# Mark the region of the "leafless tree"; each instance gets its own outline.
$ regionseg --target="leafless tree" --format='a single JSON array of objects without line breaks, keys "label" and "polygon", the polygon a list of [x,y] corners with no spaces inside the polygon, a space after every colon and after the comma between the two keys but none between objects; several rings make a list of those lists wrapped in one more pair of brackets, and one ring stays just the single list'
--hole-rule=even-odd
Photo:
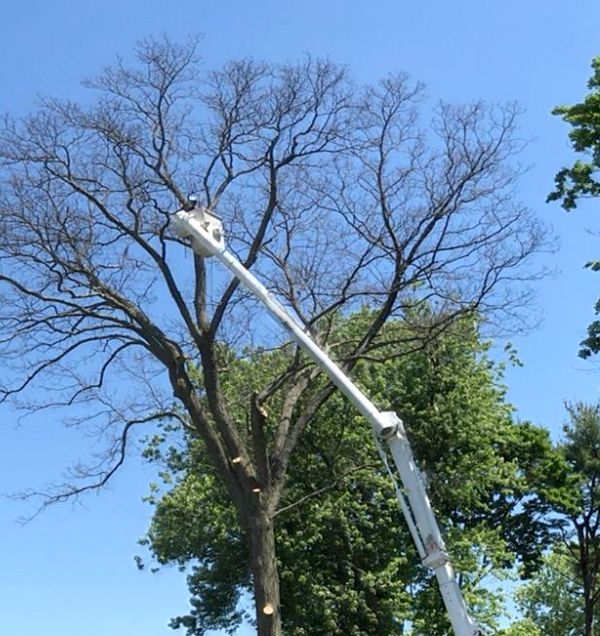
[{"label": "leafless tree", "polygon": [[[272,522],[299,436],[334,390],[298,352],[291,354],[286,372],[245,399],[250,427],[236,421],[222,385],[227,372],[221,361],[222,343],[239,352],[247,344],[277,345],[285,341],[240,288],[173,235],[168,220],[193,191],[223,218],[228,243],[246,266],[257,272],[325,347],[337,355],[335,317],[369,306],[371,321],[356,342],[344,343],[344,356],[337,360],[349,374],[363,356],[377,360],[387,320],[422,316],[411,332],[425,339],[468,313],[499,321],[511,321],[527,299],[528,260],[544,243],[542,230],[530,213],[513,199],[518,172],[510,164],[522,145],[517,135],[515,106],[441,105],[426,119],[421,86],[398,74],[370,87],[355,86],[340,66],[308,58],[295,65],[271,65],[248,60],[234,61],[215,73],[200,70],[194,40],[181,44],[154,39],[139,44],[137,65],[128,68],[121,60],[88,83],[91,98],[82,104],[52,99],[42,100],[36,113],[19,120],[6,117],[0,131],[0,290],[0,330],[5,373],[1,388],[3,400],[31,394],[41,406],[71,406],[112,440],[98,466],[81,468],[79,480],[45,493],[48,503],[103,486],[124,460],[131,427],[173,416],[202,439],[231,497],[248,538],[259,635],[281,635],[280,604]],[[201,369],[200,384],[190,369]]]}]

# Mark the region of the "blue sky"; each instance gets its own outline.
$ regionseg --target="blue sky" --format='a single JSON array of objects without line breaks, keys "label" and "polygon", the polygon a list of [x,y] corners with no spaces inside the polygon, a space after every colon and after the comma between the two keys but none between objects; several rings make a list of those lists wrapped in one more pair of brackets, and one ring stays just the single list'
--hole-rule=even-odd
[{"label": "blue sky", "polygon": [[[561,242],[560,252],[539,259],[559,272],[539,285],[540,327],[514,340],[525,367],[508,371],[509,396],[521,417],[549,427],[556,436],[564,416],[563,399],[598,400],[600,381],[596,363],[585,363],[575,356],[600,288],[598,276],[582,269],[583,263],[599,255],[598,239],[591,232],[600,227],[595,211],[600,202],[588,202],[570,215],[544,203],[556,170],[572,159],[566,138],[567,128],[549,113],[554,104],[574,102],[584,95],[591,57],[600,54],[600,4],[595,0],[581,0],[570,5],[554,0],[457,1],[327,0],[166,1],[23,0],[3,5],[0,36],[0,111],[24,113],[33,108],[36,96],[48,94],[76,99],[82,95],[79,79],[93,75],[145,35],[165,33],[175,39],[192,32],[205,34],[202,49],[206,68],[212,68],[233,57],[251,56],[276,61],[292,61],[306,52],[346,64],[357,81],[371,81],[399,69],[426,83],[428,95],[434,100],[467,101],[480,98],[492,101],[517,100],[526,111],[522,119],[523,137],[533,140],[521,158],[530,169],[522,180],[519,197],[552,225]],[[186,609],[186,589],[181,574],[169,570],[153,576],[135,569],[136,540],[144,533],[150,510],[140,501],[153,474],[134,457],[106,492],[86,499],[83,506],[57,506],[23,528],[14,520],[32,509],[19,502],[0,499],[0,634],[27,636],[124,635],[165,636],[173,632],[165,625],[170,617]],[[80,432],[62,429],[48,417],[33,417],[18,425],[9,407],[0,409],[0,491],[7,492],[45,484],[91,444]]]}]

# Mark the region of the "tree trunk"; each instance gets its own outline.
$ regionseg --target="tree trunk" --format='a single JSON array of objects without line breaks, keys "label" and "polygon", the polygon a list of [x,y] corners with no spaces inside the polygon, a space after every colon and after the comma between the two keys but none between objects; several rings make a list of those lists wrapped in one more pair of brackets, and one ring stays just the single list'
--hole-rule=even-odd
[{"label": "tree trunk", "polygon": [[585,625],[584,636],[594,636],[594,618],[593,605],[590,601],[590,599],[586,597],[585,600]]},{"label": "tree trunk", "polygon": [[587,557],[582,564],[582,571],[584,603],[584,618],[585,622],[584,631],[584,636],[594,636],[594,588],[593,575],[590,570],[590,566]]},{"label": "tree trunk", "polygon": [[594,604],[592,598],[591,591],[587,585],[584,591],[584,613],[585,621],[584,636],[594,636]]},{"label": "tree trunk", "polygon": [[253,578],[254,595],[256,611],[257,632],[258,636],[281,636],[282,632],[280,608],[279,585],[279,579],[276,559],[273,523],[271,518],[264,510],[258,509],[251,513],[248,524],[248,540],[250,551],[250,565]]}]

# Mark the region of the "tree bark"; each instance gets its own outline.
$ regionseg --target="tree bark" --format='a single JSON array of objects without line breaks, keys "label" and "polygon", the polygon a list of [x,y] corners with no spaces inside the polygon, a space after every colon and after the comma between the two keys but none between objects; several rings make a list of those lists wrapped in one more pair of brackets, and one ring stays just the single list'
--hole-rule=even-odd
[{"label": "tree bark", "polygon": [[594,636],[594,611],[593,588],[590,578],[589,572],[584,572],[584,618],[585,622],[584,631],[584,636]]},{"label": "tree bark", "polygon": [[[250,556],[250,566],[253,578],[257,631],[258,636],[282,636],[279,590],[279,578],[276,557],[274,531],[272,517],[260,506],[250,514],[247,527]],[[257,492],[257,497],[262,496]]]}]

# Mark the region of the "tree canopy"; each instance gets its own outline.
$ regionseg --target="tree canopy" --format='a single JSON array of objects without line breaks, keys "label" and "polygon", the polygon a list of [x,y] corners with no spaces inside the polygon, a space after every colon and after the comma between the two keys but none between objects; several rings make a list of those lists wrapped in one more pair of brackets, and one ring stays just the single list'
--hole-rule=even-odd
[{"label": "tree canopy", "polygon": [[524,618],[513,626],[509,634],[518,634],[517,628],[522,630],[524,634],[531,636],[537,635],[552,636],[578,636],[585,633],[584,606],[582,602],[581,581],[574,563],[561,547],[545,555],[543,566],[532,579],[517,591],[516,600]]},{"label": "tree canopy", "polygon": [[600,477],[600,406],[582,403],[567,405],[569,420],[564,427],[564,438],[556,445],[551,468],[538,485],[538,494],[545,503],[545,512],[552,535],[545,553],[542,567],[515,593],[523,618],[502,633],[507,635],[593,636],[600,611],[600,587],[598,581],[600,566],[599,540],[600,514],[598,485]]},{"label": "tree canopy", "polygon": [[596,57],[592,61],[593,74],[588,83],[589,92],[582,102],[567,106],[558,106],[553,110],[553,114],[558,115],[571,126],[569,137],[573,150],[587,156],[588,160],[577,160],[572,167],[560,169],[555,178],[556,189],[548,196],[549,200],[560,200],[565,209],[570,210],[575,208],[579,199],[591,196],[595,197],[600,195],[600,182],[597,177],[600,167],[600,57]]},{"label": "tree canopy", "polygon": [[[463,585],[480,622],[495,628],[502,608],[501,598],[488,590],[489,577],[510,575],[517,564],[531,573],[548,541],[548,528],[537,514],[536,487],[553,459],[548,434],[530,425],[514,423],[497,370],[486,357],[486,345],[479,340],[476,321],[468,320],[456,325],[439,339],[409,356],[383,350],[384,364],[363,360],[355,370],[356,378],[385,408],[398,411],[406,421],[418,461],[428,477],[429,492],[463,576]],[[450,631],[435,583],[420,564],[399,508],[390,479],[379,460],[370,431],[344,397],[335,394],[305,431],[288,477],[286,493],[275,513],[275,533],[283,602],[283,631],[290,636],[351,634],[355,636],[405,634],[410,623],[414,634],[446,634]],[[240,597],[251,583],[243,547],[244,538],[199,439],[188,436],[183,446],[173,444],[169,432],[148,444],[147,457],[165,464],[164,481],[149,497],[156,510],[146,541],[160,564],[173,563],[190,567],[191,612],[174,620],[175,626],[185,626],[191,635],[200,635],[210,628],[233,629],[244,616]],[[276,372],[283,352],[255,357],[248,351],[246,358],[232,357],[228,390],[237,395]],[[369,315],[363,310],[338,326],[348,339],[361,332]],[[406,330],[402,323],[389,323],[385,330]]]},{"label": "tree canopy", "polygon": [[[589,92],[582,102],[567,106],[560,106],[554,109],[553,114],[557,115],[570,125],[569,139],[575,152],[586,156],[586,160],[576,160],[570,168],[563,168],[555,175],[555,189],[548,197],[549,201],[559,200],[567,211],[575,208],[579,199],[600,196],[600,182],[598,178],[600,167],[600,57],[595,57],[592,62],[593,73],[588,83]],[[588,326],[587,337],[581,342],[580,357],[587,358],[600,351],[600,320],[595,320]],[[600,270],[600,261],[596,260],[585,264],[594,271]],[[600,299],[595,306],[595,313],[600,314]]]},{"label": "tree canopy", "polygon": [[561,560],[572,573],[570,585],[575,587],[580,600],[584,636],[593,636],[595,619],[600,598],[599,574],[600,570],[600,406],[580,403],[567,406],[570,419],[564,427],[564,439],[558,448],[564,460],[565,470],[562,476],[558,476],[555,485],[543,492],[553,515],[553,525],[559,537]]}]

